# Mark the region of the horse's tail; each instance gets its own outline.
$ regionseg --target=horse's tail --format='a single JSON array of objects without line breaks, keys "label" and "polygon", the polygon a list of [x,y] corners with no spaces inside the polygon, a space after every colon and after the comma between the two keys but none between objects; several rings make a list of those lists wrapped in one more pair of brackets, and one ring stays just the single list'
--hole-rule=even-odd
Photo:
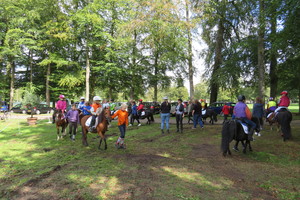
[{"label": "horse's tail", "polygon": [[284,140],[292,138],[291,137],[291,128],[290,123],[292,120],[292,114],[288,111],[284,111],[286,112],[281,112],[277,114],[281,116],[277,116],[278,118],[278,120],[280,124],[282,133],[283,133]]},{"label": "horse's tail", "polygon": [[230,127],[232,123],[230,122],[232,121],[226,121],[223,125],[222,129],[222,133],[221,148],[223,155],[227,155],[226,154],[229,149],[229,145],[232,139],[231,137],[230,130],[231,132]]}]

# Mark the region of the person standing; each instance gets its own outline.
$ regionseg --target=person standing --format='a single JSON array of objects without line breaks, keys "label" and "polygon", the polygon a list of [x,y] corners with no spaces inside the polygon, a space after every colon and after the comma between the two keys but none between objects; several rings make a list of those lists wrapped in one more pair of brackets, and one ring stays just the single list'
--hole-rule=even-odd
[{"label": "person standing", "polygon": [[188,104],[187,108],[188,116],[188,124],[190,124],[190,121],[193,121],[192,116],[193,105],[192,101],[189,101]]},{"label": "person standing", "polygon": [[252,119],[256,122],[257,127],[256,125],[256,132],[259,133],[262,129],[263,123],[264,109],[264,105],[261,98],[259,97],[257,97],[256,100],[256,102],[253,107],[252,118],[254,118],[256,119]]},{"label": "person standing", "polygon": [[66,118],[68,119],[69,125],[69,130],[70,138],[74,141],[75,139],[77,128],[78,123],[79,125],[79,111],[77,109],[75,104],[73,104],[72,107],[72,109],[67,112]]},{"label": "person standing", "polygon": [[134,120],[137,120],[138,124],[139,127],[140,125],[140,123],[137,110],[137,106],[134,100],[133,102],[132,100],[131,105],[132,103],[131,110],[130,122],[129,126],[132,126],[134,122]]},{"label": "person standing", "polygon": [[164,97],[163,99],[164,101],[161,105],[161,109],[160,107],[161,113],[161,133],[164,134],[164,125],[166,122],[166,125],[167,133],[171,133],[169,131],[169,124],[170,114],[171,106],[169,102],[168,101],[168,97]]},{"label": "person standing", "polygon": [[116,104],[114,103],[114,99],[110,99],[109,105],[110,109],[111,115],[113,115],[115,111]]},{"label": "person standing", "polygon": [[200,102],[196,99],[194,102],[193,111],[192,109],[193,121],[193,128],[191,129],[196,129],[197,124],[199,124],[201,128],[205,128],[204,127],[202,119],[202,108]]},{"label": "person standing", "polygon": [[180,133],[183,133],[183,125],[182,121],[183,123],[184,113],[184,105],[182,103],[182,99],[178,99],[178,104],[175,109],[176,119],[177,132],[179,132],[179,126],[180,128]]},{"label": "person standing", "polygon": [[122,148],[126,149],[126,146],[124,142],[125,138],[126,128],[128,125],[128,112],[126,111],[127,107],[127,104],[123,103],[121,106],[121,108],[112,115],[112,119],[115,119],[113,118],[118,117],[118,127],[120,131],[120,136],[116,142],[115,146],[119,149]]},{"label": "person standing", "polygon": [[229,116],[231,107],[229,103],[225,103],[222,109],[222,112],[224,116],[224,119],[223,124],[224,124],[228,117]]}]

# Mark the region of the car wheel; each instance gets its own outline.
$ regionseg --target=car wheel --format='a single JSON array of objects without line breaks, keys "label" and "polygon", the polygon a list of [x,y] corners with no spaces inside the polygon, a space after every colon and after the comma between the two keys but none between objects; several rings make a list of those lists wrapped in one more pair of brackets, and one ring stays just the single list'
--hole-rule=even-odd
[{"label": "car wheel", "polygon": [[39,115],[41,112],[38,110],[36,110],[36,114]]},{"label": "car wheel", "polygon": [[22,114],[26,114],[26,110],[22,110]]}]

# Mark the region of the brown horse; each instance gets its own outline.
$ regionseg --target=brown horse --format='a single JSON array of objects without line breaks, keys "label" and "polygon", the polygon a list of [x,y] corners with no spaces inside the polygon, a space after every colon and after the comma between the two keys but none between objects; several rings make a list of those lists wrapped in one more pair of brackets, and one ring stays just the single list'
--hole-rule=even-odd
[{"label": "brown horse", "polygon": [[[64,119],[64,115],[62,111],[63,110],[58,110],[56,114],[55,123],[56,123],[57,135],[57,140],[61,139],[61,138],[66,136],[66,129],[68,125],[68,123],[66,119],[65,117]],[[62,128],[61,132],[62,134],[60,137],[60,127]]]},{"label": "brown horse", "polygon": [[[107,145],[106,141],[105,132],[107,131],[108,123],[111,119],[111,114],[109,109],[107,108],[106,108],[102,110],[102,111],[98,116],[98,124],[96,127],[96,131],[92,133],[98,133],[99,137],[100,135],[100,140],[99,144],[98,149],[100,149],[102,141],[103,140],[104,140],[105,146],[105,150],[107,149]],[[85,125],[86,122],[90,115],[86,116],[85,116],[81,119],[82,133],[82,141],[83,145],[88,146],[87,137],[87,135],[89,127]]]}]

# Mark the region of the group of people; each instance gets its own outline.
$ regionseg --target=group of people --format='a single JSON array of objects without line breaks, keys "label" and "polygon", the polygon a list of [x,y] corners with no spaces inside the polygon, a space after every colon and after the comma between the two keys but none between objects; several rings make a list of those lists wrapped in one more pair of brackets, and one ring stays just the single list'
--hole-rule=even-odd
[{"label": "group of people", "polygon": [[[89,131],[93,131],[97,125],[96,121],[96,117],[102,110],[104,107],[110,109],[112,115],[112,119],[118,117],[118,127],[120,131],[120,135],[115,145],[119,148],[125,148],[124,140],[127,126],[133,126],[135,119],[138,123],[138,127],[141,125],[139,118],[144,110],[143,100],[139,98],[139,103],[137,106],[135,101],[131,101],[131,105],[130,114],[128,111],[128,106],[125,102],[121,105],[120,109],[116,111],[116,105],[113,98],[108,103],[105,99],[101,104],[102,99],[98,96],[94,96],[92,105],[82,97],[80,98],[81,102],[77,106],[73,103],[72,109],[67,112],[65,116],[70,124],[69,134],[74,141],[76,133],[77,127],[79,123],[80,115],[91,115],[92,117]],[[233,110],[233,118],[237,119],[249,125],[250,129],[248,136],[248,140],[252,141],[254,131],[258,126],[252,121],[253,117],[257,118],[259,120],[259,124],[263,124],[262,118],[263,119],[265,111],[263,102],[261,98],[257,97],[256,102],[253,107],[253,111],[252,114],[245,102],[246,99],[244,95],[239,95],[237,99],[238,101]],[[201,128],[205,128],[202,119],[203,112],[207,107],[204,100],[195,100],[187,105],[188,123],[193,120],[193,125],[192,129],[196,129],[197,125],[199,124]],[[170,126],[169,122],[171,113],[171,105],[167,97],[163,97],[163,102],[160,107],[161,127],[161,134],[170,133]],[[280,93],[282,96],[279,101],[278,106],[272,97],[270,97],[267,107],[267,113],[272,112],[277,112],[283,108],[288,108],[290,103],[287,90]],[[185,115],[185,108],[182,99],[178,99],[175,111],[171,114],[175,114],[177,132],[183,133],[183,119]],[[64,95],[60,95],[55,108],[65,113],[67,106]],[[232,109],[230,105],[225,104],[222,110],[224,116],[224,120],[226,120]],[[130,123],[128,118],[131,114]],[[55,120],[55,115],[53,115],[53,120]]]}]

